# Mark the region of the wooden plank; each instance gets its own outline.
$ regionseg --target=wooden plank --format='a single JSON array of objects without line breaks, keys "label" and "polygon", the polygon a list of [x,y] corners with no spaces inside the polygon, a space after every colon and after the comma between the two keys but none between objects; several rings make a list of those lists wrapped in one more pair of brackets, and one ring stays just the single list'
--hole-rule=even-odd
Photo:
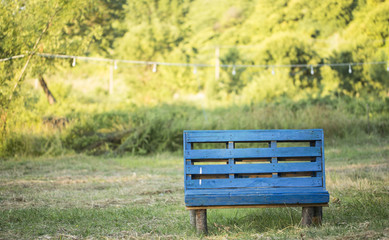
[{"label": "wooden plank", "polygon": [[199,174],[201,168],[202,174],[245,174],[268,173],[296,172],[310,172],[321,171],[321,165],[315,162],[303,162],[299,163],[279,163],[257,164],[249,164],[215,165],[186,165],[186,174]]},{"label": "wooden plank", "polygon": [[250,195],[273,194],[280,194],[281,191],[283,195],[284,194],[293,194],[297,193],[316,194],[328,194],[328,192],[321,187],[297,187],[293,188],[249,188],[233,189],[229,188],[221,189],[188,189],[185,193],[185,195],[222,195],[235,196]]},{"label": "wooden plank", "polygon": [[[192,146],[193,144],[187,141],[187,135],[185,132],[183,135],[183,140],[184,152],[192,149]],[[186,167],[184,170],[185,182],[191,180],[191,175],[186,173]],[[192,165],[192,161],[184,158],[184,166],[190,166]],[[186,183],[184,186],[184,191],[186,191]]]},{"label": "wooden plank", "polygon": [[[227,148],[230,149],[234,149],[235,147],[235,143],[231,141],[227,143]],[[228,158],[228,163],[230,167],[233,167],[235,163],[234,158],[230,158],[229,160]],[[229,177],[230,179],[234,179],[235,178],[235,174],[231,173],[230,172]]]},{"label": "wooden plank", "polygon": [[239,188],[262,187],[318,187],[322,186],[322,179],[317,177],[305,178],[288,178],[260,178],[240,179],[236,179],[232,180],[228,179],[214,179],[194,180],[187,180],[185,186],[186,184],[187,189],[196,188]]},{"label": "wooden plank", "polygon": [[329,203],[329,193],[304,193],[277,193],[269,194],[247,195],[222,195],[218,194],[214,195],[185,195],[185,202],[186,206],[211,206],[234,205],[245,205],[268,204],[308,204]]},{"label": "wooden plank", "polygon": [[238,142],[243,142],[264,141],[266,142],[274,140],[275,141],[307,141],[322,140],[322,129],[306,129],[302,130],[219,130],[197,131],[184,131],[184,133],[187,133],[187,142],[227,142],[231,141]]},{"label": "wooden plank", "polygon": [[216,206],[197,206],[199,207],[193,206],[186,206],[187,211],[188,210],[207,209],[222,209],[241,208],[270,208],[289,207],[316,207],[314,206],[321,207],[327,207],[329,206],[328,203],[321,203],[317,204],[269,204],[249,205],[236,205]]},{"label": "wooden plank", "polygon": [[[275,149],[273,148],[277,148],[277,141],[271,141],[269,145],[269,147]],[[273,157],[271,159],[271,163],[273,164],[277,164],[278,166],[277,162],[278,164],[278,159],[277,157]],[[278,172],[273,172],[272,175],[272,177],[276,178],[280,176],[279,175]]]},{"label": "wooden plank", "polygon": [[254,158],[289,157],[312,157],[321,156],[321,147],[286,147],[284,148],[261,148],[239,149],[213,149],[191,150],[185,150],[184,153],[186,159],[219,159],[242,158]]}]

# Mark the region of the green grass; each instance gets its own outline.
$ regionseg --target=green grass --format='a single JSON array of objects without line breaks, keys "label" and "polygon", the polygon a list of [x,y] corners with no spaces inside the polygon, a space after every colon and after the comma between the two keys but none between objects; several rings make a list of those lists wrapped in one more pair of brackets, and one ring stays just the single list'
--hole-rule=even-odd
[{"label": "green grass", "polygon": [[[118,158],[79,155],[48,158],[9,159],[0,163],[0,239],[51,239],[81,239],[85,238],[104,239],[142,239],[197,238],[195,231],[190,227],[188,214],[184,206],[183,173],[183,162],[181,154],[164,153],[150,156],[126,156]],[[347,142],[334,140],[326,145],[326,163],[327,187],[331,196],[330,207],[324,208],[323,227],[302,228],[300,224],[301,208],[208,210],[209,239],[252,239],[265,238],[278,239],[317,238],[344,239],[389,238],[389,139],[365,138]]]}]

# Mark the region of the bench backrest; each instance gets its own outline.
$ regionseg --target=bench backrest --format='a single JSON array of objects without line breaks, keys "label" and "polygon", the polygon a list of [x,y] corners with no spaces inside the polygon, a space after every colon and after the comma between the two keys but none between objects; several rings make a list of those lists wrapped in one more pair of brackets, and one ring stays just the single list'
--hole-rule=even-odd
[{"label": "bench backrest", "polygon": [[324,152],[324,138],[322,129],[307,129],[305,130],[229,130],[197,131],[184,131],[184,155],[185,177],[185,189],[210,189],[233,188],[253,188],[316,187],[325,189]]}]

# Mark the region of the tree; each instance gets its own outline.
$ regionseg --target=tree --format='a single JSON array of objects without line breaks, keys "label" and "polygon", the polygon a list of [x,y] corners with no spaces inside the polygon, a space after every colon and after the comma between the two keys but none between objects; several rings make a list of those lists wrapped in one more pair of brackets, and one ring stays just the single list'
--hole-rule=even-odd
[{"label": "tree", "polygon": [[0,63],[0,72],[1,86],[0,97],[2,128],[4,133],[6,128],[7,115],[12,106],[13,100],[18,94],[20,88],[26,75],[30,75],[34,77],[42,76],[45,72],[49,71],[55,67],[55,62],[51,59],[35,57],[35,54],[41,52],[52,52],[60,54],[76,54],[85,51],[88,47],[93,39],[100,39],[102,32],[100,26],[96,24],[87,26],[89,28],[82,28],[87,15],[93,13],[93,7],[95,3],[91,0],[86,1],[68,0],[50,0],[46,1],[34,0],[25,1],[23,0],[17,0],[13,1],[2,1],[0,8],[0,58],[21,54],[25,54],[27,57],[17,60]]}]

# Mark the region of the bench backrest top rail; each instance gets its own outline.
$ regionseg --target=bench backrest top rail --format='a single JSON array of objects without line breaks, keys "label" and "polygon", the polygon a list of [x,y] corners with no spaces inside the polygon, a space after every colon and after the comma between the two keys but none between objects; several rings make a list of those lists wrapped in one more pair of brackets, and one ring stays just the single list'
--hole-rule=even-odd
[{"label": "bench backrest top rail", "polygon": [[203,142],[225,142],[232,141],[236,142],[267,141],[309,141],[322,140],[323,134],[323,129],[305,129],[303,130],[208,130],[204,131],[198,130],[190,130],[184,131],[185,141],[190,143]]},{"label": "bench backrest top rail", "polygon": [[[237,188],[269,188],[312,187],[325,188],[324,163],[324,141],[322,129],[307,129],[305,130],[222,130],[200,131],[184,131],[185,189],[214,189]],[[269,147],[261,148],[235,148],[235,143],[241,142],[267,142]],[[224,143],[226,144],[224,149],[199,149],[195,148],[196,144],[203,143]],[[309,146],[303,147],[299,146],[285,147],[276,147],[279,142],[290,142],[293,146],[293,142],[308,142]]]}]

